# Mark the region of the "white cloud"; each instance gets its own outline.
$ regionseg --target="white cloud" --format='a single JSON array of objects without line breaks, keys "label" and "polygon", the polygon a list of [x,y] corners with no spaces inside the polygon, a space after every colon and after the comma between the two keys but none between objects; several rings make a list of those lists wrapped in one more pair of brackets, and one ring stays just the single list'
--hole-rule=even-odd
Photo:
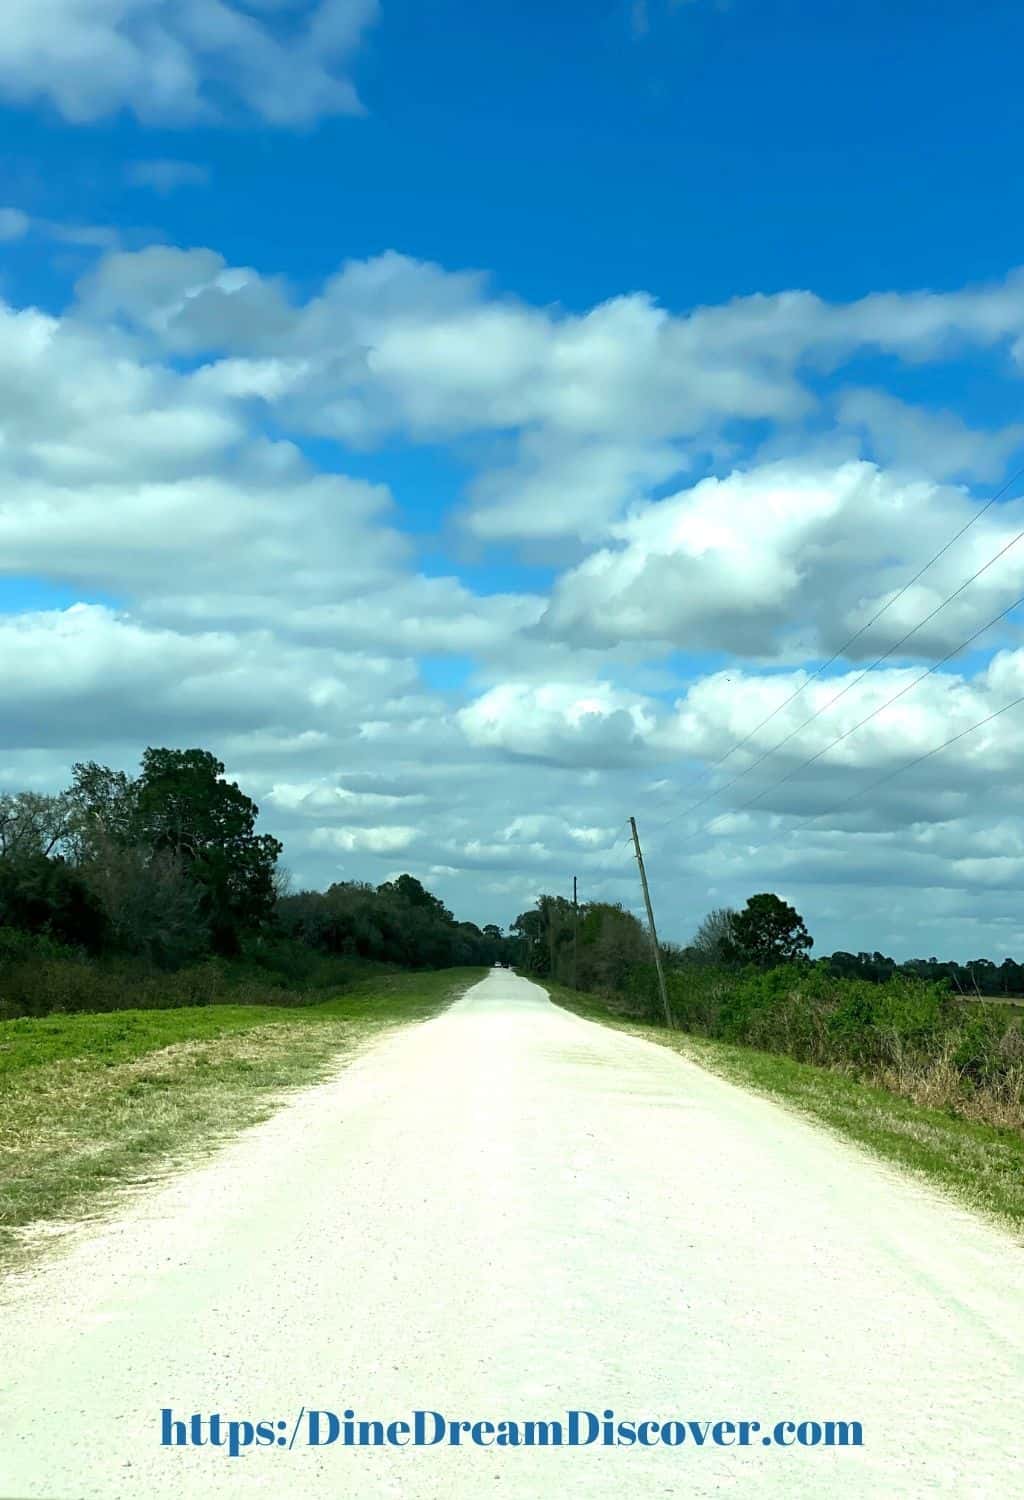
[{"label": "white cloud", "polygon": [[141,739],[158,732],[180,738],[204,729],[212,734],[251,729],[325,732],[335,735],[354,735],[370,707],[377,710],[389,702],[400,709],[401,695],[416,679],[412,663],[335,650],[302,648],[277,640],[269,629],[237,636],[227,632],[182,633],[146,626],[125,613],[97,605],[77,604],[64,610],[0,616],[0,657],[6,664],[0,692],[0,739],[6,745],[63,743],[101,724],[104,735],[122,740]]},{"label": "white cloud", "polygon": [[[865,462],[851,462],[832,468],[786,461],[703,481],[662,501],[636,507],[628,519],[610,528],[617,545],[598,549],[559,580],[540,628],[548,637],[599,647],[631,639],[689,650],[724,650],[759,659],[828,655],[839,648],[927,561],[931,548],[922,553],[920,517],[927,515],[929,536],[948,538],[968,522],[977,506],[962,492],[921,480],[898,479]],[[870,659],[901,638],[1024,526],[1024,505],[1007,503],[982,516],[959,545],[897,602],[854,646],[855,657]],[[917,634],[911,652],[941,655],[1013,600],[1024,589],[1024,543]]]},{"label": "white cloud", "polygon": [[380,816],[399,808],[420,805],[427,799],[421,794],[394,795],[377,791],[354,789],[321,779],[304,783],[275,783],[265,798],[271,805],[284,811],[300,813],[304,816],[321,819],[327,814],[335,814],[340,818]]},{"label": "white cloud", "polygon": [[[819,770],[802,778],[796,792],[821,797],[813,779],[833,781],[836,768],[886,772],[943,742],[1024,693],[1024,651],[999,652],[986,671],[969,680],[950,673],[935,673],[888,707],[882,707],[920,674],[922,668],[878,669],[857,683],[859,672],[813,681],[755,734],[756,727],[797,689],[806,676],[787,674],[769,677],[721,672],[697,681],[656,736],[660,746],[715,761],[737,742],[752,737],[717,774],[719,784],[734,779],[797,729],[799,733],[739,785],[729,801],[744,801],[844,735],[817,763]],[[962,767],[970,767],[979,759],[995,776],[1011,768],[1017,735],[1010,715],[966,743],[955,758]],[[766,806],[791,806],[795,790],[791,787]],[[822,711],[846,688],[850,690],[826,713]],[[850,732],[871,714],[877,715],[855,733]],[[820,716],[801,728],[817,712]]]},{"label": "white cloud", "polygon": [[575,765],[619,765],[632,763],[644,749],[644,739],[655,723],[649,709],[637,695],[626,693],[602,682],[588,684],[550,682],[539,686],[533,683],[505,682],[491,689],[458,713],[458,722],[470,743],[518,756]]},{"label": "white cloud", "polygon": [[841,394],[836,411],[840,422],[866,432],[874,455],[884,464],[913,470],[937,479],[965,477],[991,482],[1003,475],[1008,458],[1024,443],[1024,425],[1017,423],[995,432],[970,429],[955,413],[914,407],[878,390],[852,389]]},{"label": "white cloud", "polygon": [[351,853],[391,854],[408,849],[417,839],[417,828],[410,826],[389,824],[370,827],[332,828],[316,828],[311,835],[311,844],[315,848]]},{"label": "white cloud", "polygon": [[[1024,275],[1015,272],[1001,283],[950,293],[875,294],[847,304],[830,304],[804,290],[739,298],[722,305],[673,314],[642,292],[615,297],[579,315],[493,295],[481,273],[453,272],[391,252],[345,266],[304,302],[284,282],[227,264],[212,251],[154,247],[139,254],[108,257],[81,285],[81,307],[88,316],[121,320],[171,352],[206,358],[201,381],[212,394],[263,400],[293,429],[365,447],[396,433],[420,441],[446,441],[469,435],[491,438],[494,453],[470,488],[464,525],[482,540],[595,538],[626,509],[709,454],[719,454],[740,423],[798,424],[820,408],[809,377],[834,369],[859,352],[881,351],[914,364],[974,348],[1018,356],[1024,345]],[[876,442],[901,463],[924,453],[936,436],[934,425],[899,406],[880,411],[854,395],[840,411],[851,424],[870,427]],[[993,446],[991,464],[967,435],[942,469],[992,473],[1015,439],[1012,429]]]},{"label": "white cloud", "polygon": [[[928,359],[972,342],[1005,358],[1024,328],[1019,285],[831,306],[804,292],[673,314],[638,293],[576,315],[493,296],[486,279],[388,255],[345,267],[313,297],[204,249],[156,248],[101,260],[64,316],[0,306],[0,570],[115,602],[0,617],[0,782],[58,786],[81,756],[132,765],[145,742],[208,744],[259,802],[301,883],[441,871],[458,914],[503,922],[575,871],[584,898],[639,899],[623,819],[638,813],[666,936],[686,937],[709,903],[736,902],[783,879],[823,945],[885,945],[887,934],[921,930],[921,948],[937,951],[983,885],[992,934],[1011,933],[1023,811],[1011,714],[845,812],[790,836],[791,815],[817,811],[1019,695],[1024,674],[1016,649],[935,677],[748,812],[738,804],[835,737],[933,659],[1024,590],[1024,546],[976,583],[899,657],[692,820],[661,824],[743,767],[849,682],[850,662],[784,711],[713,779],[687,781],[749,731],[976,512],[972,495],[937,478],[986,472],[986,446],[969,430],[868,392],[838,409],[902,470],[822,455],[754,462],[741,424],[769,422],[793,452],[797,427],[815,408],[814,374],[865,348]],[[453,558],[442,578],[419,571],[419,548],[439,543],[405,530],[405,503],[419,501],[407,445],[450,443],[479,465],[465,495],[447,497],[478,540],[531,539],[563,570],[553,587],[478,595]],[[881,652],[1024,525],[1024,508],[997,505],[870,631],[858,660]],[[309,433],[352,446],[382,445],[371,470],[403,476],[396,489],[318,468],[298,446]],[[456,655],[466,694],[430,691],[423,653]],[[729,812],[707,835],[701,820]]]},{"label": "white cloud", "polygon": [[146,124],[210,123],[238,111],[250,112],[275,125],[299,126],[329,115],[360,113],[360,101],[346,69],[367,28],[377,18],[377,0],[320,0],[309,8],[302,29],[276,21],[273,12],[287,7],[263,5],[268,17],[262,21],[235,0],[6,0],[0,39],[0,93],[16,105],[45,100],[73,123],[89,123],[127,108]]}]

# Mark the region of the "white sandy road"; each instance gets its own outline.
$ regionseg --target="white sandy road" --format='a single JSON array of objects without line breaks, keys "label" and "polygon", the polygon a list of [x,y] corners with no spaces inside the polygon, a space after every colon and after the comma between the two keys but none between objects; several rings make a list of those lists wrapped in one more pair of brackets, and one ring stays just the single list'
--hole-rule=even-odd
[{"label": "white sandy road", "polygon": [[[398,1033],[191,1172],[137,1199],[131,1209],[9,1286],[0,1309],[0,1497],[275,1497],[324,1500],[694,1496],[1007,1497],[1024,1493],[1024,1249],[777,1108],[706,1074],[669,1051],[559,1011],[537,987],[499,970],[438,1019]],[[167,1405],[179,1416],[220,1411],[225,1417],[290,1421],[303,1405],[392,1421],[424,1407],[460,1420],[556,1419],[573,1406],[636,1420],[860,1419],[866,1440],[861,1450],[712,1447],[574,1449],[255,1447],[233,1460],[221,1448],[161,1448],[158,1414]]]}]

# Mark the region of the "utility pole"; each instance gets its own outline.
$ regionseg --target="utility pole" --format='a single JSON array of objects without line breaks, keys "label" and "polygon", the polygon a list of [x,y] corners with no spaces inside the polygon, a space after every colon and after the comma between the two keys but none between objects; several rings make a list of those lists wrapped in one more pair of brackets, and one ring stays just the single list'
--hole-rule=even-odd
[{"label": "utility pole", "polygon": [[639,869],[653,949],[660,994],[667,1027],[674,1030],[672,1014],[669,1005],[660,951],[646,873],[635,818],[631,816],[629,820]]},{"label": "utility pole", "polygon": [[577,877],[573,876],[573,949],[572,972],[572,986],[574,991],[578,989],[577,976],[578,917],[577,886]]}]

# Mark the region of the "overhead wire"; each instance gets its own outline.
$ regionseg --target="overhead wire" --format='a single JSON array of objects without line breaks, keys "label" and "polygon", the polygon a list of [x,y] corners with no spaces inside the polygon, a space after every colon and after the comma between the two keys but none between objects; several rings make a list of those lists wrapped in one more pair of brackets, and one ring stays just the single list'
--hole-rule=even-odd
[{"label": "overhead wire", "polygon": [[858,640],[919,581],[964,534],[1024,476],[1023,464],[1010,477],[931,558],[844,643],[764,718],[717,760],[709,763],[696,779],[702,779],[727,760],[752,739],[830,666],[845,655],[849,648]]},{"label": "overhead wire", "polygon": [[930,676],[994,625],[1024,604],[1024,595],[1022,595],[942,658],[875,708],[866,716],[781,777],[764,788],[753,797],[713,819],[701,829],[688,836],[695,837],[711,830],[717,822],[736,813],[746,810],[800,773],[908,693],[922,681]]},{"label": "overhead wire", "polygon": [[990,723],[1012,709],[1024,703],[1024,693],[1015,699],[928,751],[921,754],[892,771],[877,779],[865,787],[860,788],[831,807],[815,814],[806,815],[788,829],[787,833],[793,832],[800,826],[830,815],[862,796],[936,755],[963,738]]},{"label": "overhead wire", "polygon": [[[929,623],[944,609],[958,597],[974,582],[986,572],[1024,538],[1024,529],[1022,529],[980,568],[966,579],[949,595],[916,625],[865,668],[836,694],[803,721],[773,746],[766,750],[734,777],[723,785],[712,789],[709,793],[658,826],[659,831],[663,830],[706,804],[734,786],[788,743],[836,703],[844,697],[877,667],[892,656],[909,640]],[[902,696],[920,681],[929,676],[942,665],[962,650],[981,634],[1010,613],[1024,601],[1019,599],[976,632],[965,641],[960,643],[955,649],[925,672],[911,684],[900,692],[896,697]],[[791,694],[789,699],[770,715],[768,719],[763,720],[758,728],[762,727],[766,723],[789,702],[793,700],[814,678],[807,679],[795,693]],[[744,741],[738,742],[734,749],[740,748],[741,744],[745,743],[757,733],[757,728],[748,735]],[[716,765],[722,764],[728,755],[713,763],[709,769],[713,769]],[[987,509],[1000,496],[996,494],[983,509]],[[957,538],[953,537],[942,551],[946,551]],[[825,752],[819,752],[819,756],[812,757],[810,761],[802,763],[805,766]],[[918,579],[931,563],[930,563],[916,575]],[[979,512],[968,525],[979,518],[983,512]],[[961,536],[968,527],[963,527],[957,536]],[[792,772],[782,780],[787,780],[796,772]],[[824,668],[824,666],[812,675],[817,676]],[[887,707],[888,703],[881,706],[876,712],[880,712],[882,708]],[[902,593],[916,580],[911,580],[911,584],[906,585]],[[939,552],[933,561],[943,554]],[[1007,486],[999,494],[1005,493]],[[845,734],[838,739],[846,738]],[[772,785],[780,785],[781,781]],[[874,713],[867,718],[874,717]],[[846,733],[853,733],[852,729]],[[836,739],[832,744],[838,743]],[[895,599],[889,603],[895,603]],[[866,723],[867,719],[861,722]],[[1023,468],[1020,473],[1024,473]],[[835,656],[831,660],[836,660]],[[1015,481],[1011,480],[1011,484]]]}]

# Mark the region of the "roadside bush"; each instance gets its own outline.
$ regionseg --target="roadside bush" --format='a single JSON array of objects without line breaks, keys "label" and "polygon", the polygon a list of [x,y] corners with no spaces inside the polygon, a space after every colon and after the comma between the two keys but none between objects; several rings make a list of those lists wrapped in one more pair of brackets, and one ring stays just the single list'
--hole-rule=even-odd
[{"label": "roadside bush", "polygon": [[[825,964],[797,963],[766,969],[725,970],[699,964],[671,969],[665,977],[674,1024],[683,1031],[850,1072],[926,1103],[1000,1124],[1024,1125],[1024,1028],[1009,1023],[997,1007],[970,1001],[951,991],[948,980],[922,980],[897,972],[883,982],[839,976]],[[620,994],[620,1006],[639,1019],[659,1025],[663,1017],[655,967],[636,965]]]},{"label": "roadside bush", "polygon": [[159,1009],[226,1004],[286,1006],[312,1004],[340,992],[368,973],[391,973],[394,967],[312,953],[298,945],[279,942],[259,951],[255,946],[235,960],[211,957],[169,973],[140,961],[115,959],[93,960],[46,939],[0,929],[0,1020],[60,1013],[108,1012],[129,1009]]}]

